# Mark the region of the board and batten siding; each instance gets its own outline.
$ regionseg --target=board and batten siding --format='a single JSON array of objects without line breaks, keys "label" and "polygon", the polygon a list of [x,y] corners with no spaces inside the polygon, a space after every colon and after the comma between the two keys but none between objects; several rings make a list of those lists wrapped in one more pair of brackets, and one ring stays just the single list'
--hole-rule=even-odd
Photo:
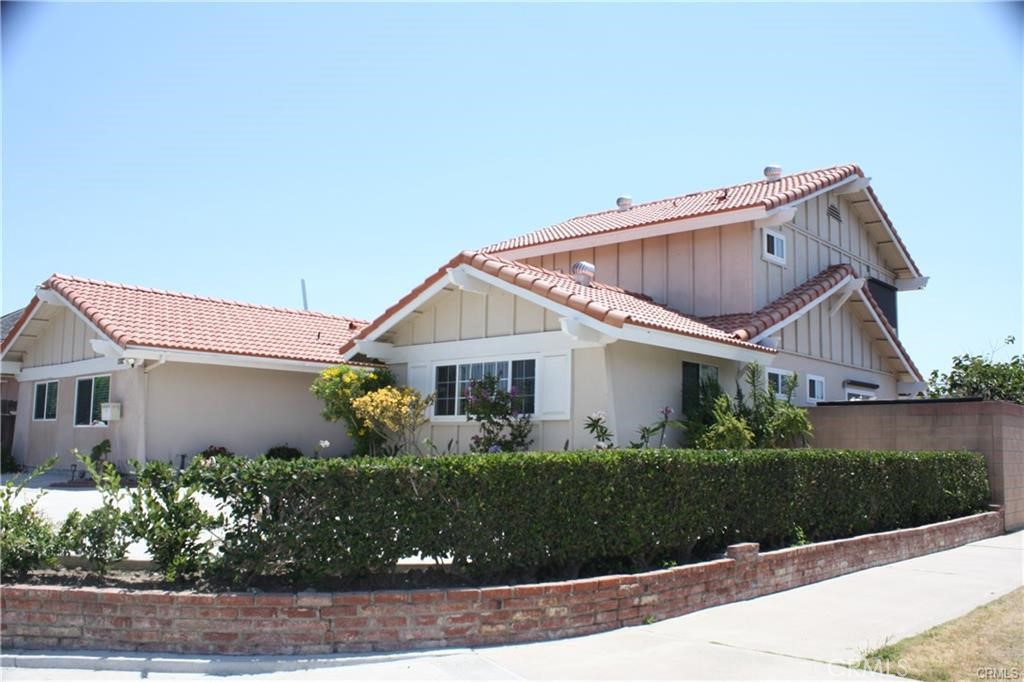
[{"label": "board and batten siding", "polygon": [[66,307],[49,305],[44,313],[50,316],[43,332],[25,354],[22,367],[26,368],[62,364],[101,357],[91,349],[90,340],[101,338],[80,317]]},{"label": "board and batten siding", "polygon": [[[896,276],[880,256],[876,246],[846,199],[829,194],[823,194],[799,204],[793,221],[769,229],[783,234],[786,239],[786,267],[768,261],[763,258],[763,230],[753,230],[752,236],[754,284],[753,309],[759,309],[806,281],[830,266],[845,263],[852,264],[859,277],[873,277],[891,285],[895,283]],[[841,220],[837,221],[827,214],[830,202],[839,208]]]},{"label": "board and batten siding", "polygon": [[560,330],[560,321],[556,314],[505,291],[492,287],[486,296],[453,288],[442,290],[385,336],[395,347],[517,335]]},{"label": "board and batten siding", "polygon": [[562,252],[524,259],[529,265],[569,273],[573,262],[584,260],[595,264],[595,281],[646,295],[658,303],[690,315],[703,316],[748,312],[753,309],[753,276],[750,265],[753,256],[751,235],[754,231],[751,223],[747,222],[607,245],[594,248]]}]

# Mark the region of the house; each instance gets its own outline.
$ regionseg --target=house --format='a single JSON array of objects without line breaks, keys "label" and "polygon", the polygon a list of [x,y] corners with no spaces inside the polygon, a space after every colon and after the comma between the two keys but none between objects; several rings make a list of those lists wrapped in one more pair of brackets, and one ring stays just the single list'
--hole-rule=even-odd
[{"label": "house", "polygon": [[[15,376],[16,370],[14,366],[8,367],[8,362],[3,362],[0,366],[0,450],[7,452],[11,451],[13,440],[13,435],[18,393],[18,382]],[[22,314],[22,309],[0,316],[0,339],[5,338]]]},{"label": "house", "polygon": [[656,411],[667,405],[678,412],[696,397],[700,379],[716,379],[730,393],[747,362],[767,365],[767,382],[780,396],[789,377],[799,377],[793,401],[806,406],[822,401],[913,396],[924,388],[922,376],[898,338],[897,292],[922,289],[928,282],[913,261],[862,170],[853,164],[785,175],[771,165],[760,180],[636,205],[622,196],[614,209],[585,215],[454,257],[341,347],[344,358],[367,356],[388,364],[410,387],[436,395],[429,427],[433,443],[466,449],[475,427],[464,416],[463,396],[470,381],[492,373],[516,391],[518,408],[534,415],[534,448],[589,447],[594,442],[583,428],[586,415],[603,410],[618,445],[634,439],[638,426],[656,421]]},{"label": "house", "polygon": [[352,449],[341,423],[328,423],[320,416],[321,405],[308,389],[318,372],[341,361],[339,348],[367,324],[363,321],[313,312],[261,306],[55,274],[44,282],[4,336],[1,349],[7,399],[8,376],[17,388],[17,407],[13,435],[13,454],[19,462],[33,466],[56,454],[65,468],[72,463],[71,448],[85,452],[106,438],[112,442],[112,461],[157,459],[180,464],[180,454],[194,454],[213,444],[242,454],[255,455],[284,442],[310,453],[321,439],[331,441],[330,453],[346,453]]}]

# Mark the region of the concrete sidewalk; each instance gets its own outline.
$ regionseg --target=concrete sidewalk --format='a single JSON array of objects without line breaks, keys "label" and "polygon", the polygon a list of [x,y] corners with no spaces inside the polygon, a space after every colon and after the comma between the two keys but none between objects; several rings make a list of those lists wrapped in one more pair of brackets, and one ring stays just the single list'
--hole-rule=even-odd
[{"label": "concrete sidewalk", "polygon": [[1024,531],[914,559],[868,570],[781,593],[719,607],[654,624],[568,640],[470,650],[465,649],[390,655],[303,657],[183,657],[135,654],[47,652],[3,652],[3,680],[199,680],[210,674],[239,680],[462,679],[475,680],[624,679],[781,679],[836,680],[892,677],[844,666],[859,660],[864,652],[960,616],[1020,586],[1024,580]]}]

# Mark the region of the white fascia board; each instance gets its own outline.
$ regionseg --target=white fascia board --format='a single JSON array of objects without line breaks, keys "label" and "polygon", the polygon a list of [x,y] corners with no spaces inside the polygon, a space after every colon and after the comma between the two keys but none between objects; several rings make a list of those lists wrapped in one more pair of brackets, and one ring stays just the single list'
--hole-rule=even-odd
[{"label": "white fascia board", "polygon": [[5,360],[0,363],[0,374],[6,374],[17,375],[21,372],[22,362],[18,361],[9,361]]},{"label": "white fascia board", "polygon": [[923,381],[923,378],[915,371],[905,355],[900,351],[899,347],[872,305],[862,296],[863,305],[871,315],[873,320],[882,332],[888,342],[899,357],[907,373],[917,381]]},{"label": "white fascia board", "polygon": [[463,290],[471,293],[485,295],[489,292],[490,286],[473,277],[468,271],[458,268],[448,270],[447,277],[449,282]]},{"label": "white fascia board", "polygon": [[645,226],[618,229],[598,234],[578,237],[541,244],[490,252],[508,259],[516,260],[571,250],[580,250],[629,241],[692,231],[706,228],[751,221],[763,218],[769,213],[762,207],[756,207],[739,210],[681,219]]},{"label": "white fascia board", "polygon": [[[428,287],[405,306],[394,313],[383,323],[367,335],[365,341],[374,341],[387,332],[439,292],[452,284],[447,276],[439,278],[433,285]],[[343,355],[343,359],[349,359],[359,351],[354,347]]]},{"label": "white fascia board", "polygon": [[836,196],[842,196],[852,194],[863,191],[870,186],[871,178],[867,177],[852,176],[854,179],[843,184],[839,190],[836,190],[833,186]]},{"label": "white fascia board", "polygon": [[[807,195],[800,197],[778,208],[795,207],[815,197],[832,192],[835,192],[841,188],[844,188],[853,184],[858,180],[863,179],[855,174],[836,183],[820,189]],[[841,194],[845,192],[836,192]]]},{"label": "white fascia board", "polygon": [[921,277],[905,278],[902,279],[898,278],[895,281],[895,288],[899,291],[909,291],[920,290],[926,288],[930,278],[926,276]]},{"label": "white fascia board", "polygon": [[750,343],[758,343],[763,339],[771,336],[778,331],[791,324],[822,303],[845,286],[854,279],[852,275],[848,275],[830,289],[813,301],[786,318],[766,329],[752,339]]},{"label": "white fascia board", "polygon": [[18,375],[19,381],[36,381],[107,373],[127,369],[117,358],[101,357],[67,363],[27,368],[23,368]]},{"label": "white fascia board", "polygon": [[769,211],[764,218],[756,219],[753,226],[757,229],[773,227],[787,223],[792,221],[795,217],[797,210],[797,206],[787,206]]},{"label": "white fascia board", "polygon": [[355,342],[354,350],[350,354],[345,355],[350,356],[357,353],[361,353],[370,357],[385,357],[389,356],[394,348],[393,344],[375,341],[363,340],[359,340]]},{"label": "white fascia board", "polygon": [[580,317],[579,311],[553,301],[532,291],[517,286],[487,273],[476,271],[475,276],[497,287],[554,312],[562,317],[578,319],[587,326],[608,337],[726,359],[745,361],[763,360],[764,355],[774,355],[774,351],[768,349],[756,350],[737,345],[703,339],[696,337],[637,326],[627,323],[621,328],[590,318],[584,319]]},{"label": "white fascia board", "polygon": [[344,364],[340,357],[337,363],[328,363],[238,355],[133,346],[129,346],[123,353],[123,359],[149,360],[226,366],[231,367],[313,373],[318,373],[335,364]]},{"label": "white fascia board", "polygon": [[865,278],[860,278],[852,280],[846,285],[838,300],[833,303],[829,315],[831,317],[837,314],[842,307],[851,296],[862,289],[867,282]]},{"label": "white fascia board", "polygon": [[587,320],[577,317],[564,317],[560,319],[560,327],[562,332],[577,340],[603,346],[616,342],[615,338],[605,335],[588,325]]},{"label": "white fascia board", "polygon": [[471,339],[394,347],[381,359],[390,364],[408,363],[414,365],[437,363],[460,362],[471,358],[475,361],[483,361],[491,358],[498,359],[512,356],[564,354],[576,349],[601,347],[602,344],[580,341],[560,331],[548,331],[535,333]]}]

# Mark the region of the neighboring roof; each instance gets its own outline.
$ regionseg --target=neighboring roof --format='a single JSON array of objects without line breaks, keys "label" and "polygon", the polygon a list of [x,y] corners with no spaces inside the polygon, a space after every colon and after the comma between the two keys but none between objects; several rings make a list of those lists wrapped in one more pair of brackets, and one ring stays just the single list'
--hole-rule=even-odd
[{"label": "neighboring roof", "polygon": [[[63,275],[55,274],[39,287],[60,295],[103,333],[123,348],[134,346],[324,363],[338,363],[342,360],[337,349],[366,325],[366,321],[314,312],[257,305]],[[35,297],[15,326],[21,327],[37,306]],[[5,337],[3,345],[5,351],[10,341]]]},{"label": "neighboring roof", "polygon": [[531,246],[682,219],[759,207],[769,210],[782,206],[836,184],[854,175],[863,176],[862,170],[854,163],[785,175],[773,183],[764,179],[728,187],[706,190],[636,205],[626,210],[611,210],[583,215],[484,248],[483,252],[496,253]]},{"label": "neighboring roof", "polygon": [[23,308],[3,315],[0,319],[0,340],[5,339],[10,331],[12,330],[25,309]]},{"label": "neighboring roof", "polygon": [[567,306],[598,321],[620,328],[627,324],[732,345],[763,352],[775,352],[766,347],[750,343],[692,317],[653,302],[649,297],[619,288],[595,282],[588,286],[581,285],[570,275],[541,268],[478,251],[464,251],[451,260],[358,333],[350,342],[341,348],[342,353],[350,350],[356,341],[366,338],[454,268],[464,265],[493,276],[559,304]]},{"label": "neighboring roof", "polygon": [[[738,338],[746,340],[753,339],[766,330],[793,315],[832,290],[846,278],[858,276],[852,265],[846,263],[830,266],[801,285],[788,292],[759,310],[748,314],[736,314],[699,318],[706,324]],[[866,285],[857,290],[864,304],[872,309],[878,321],[892,340],[892,344],[915,378],[921,380],[922,376],[884,313]]]}]

